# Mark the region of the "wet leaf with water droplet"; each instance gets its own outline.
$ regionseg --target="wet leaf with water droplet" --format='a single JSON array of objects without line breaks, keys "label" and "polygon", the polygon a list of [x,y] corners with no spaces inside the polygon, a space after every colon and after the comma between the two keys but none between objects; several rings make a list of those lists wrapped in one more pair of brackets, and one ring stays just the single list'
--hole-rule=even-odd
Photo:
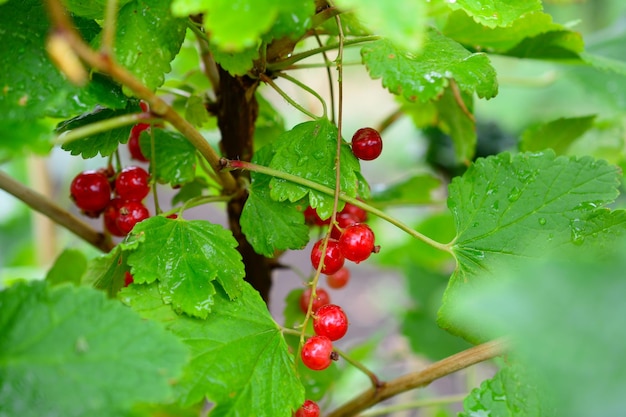
[{"label": "wet leaf with water droplet", "polygon": [[[301,123],[280,136],[272,146],[274,154],[269,165],[272,168],[307,179],[331,188],[335,188],[335,160],[338,134],[336,126],[326,119]],[[318,214],[324,219],[331,216],[333,205],[333,197],[294,183],[284,181],[274,178],[270,181],[271,195],[273,200],[297,202],[308,196],[310,205],[317,209]],[[340,179],[341,191],[347,195],[353,197],[357,195],[359,179],[356,174],[360,169],[359,162],[353,154],[349,146],[344,142],[341,147],[340,162],[341,177]],[[340,204],[339,209],[344,207]]]},{"label": "wet leaf with water droplet", "polygon": [[551,151],[540,153],[504,154],[477,160],[462,177],[455,178],[449,186],[449,207],[456,207],[452,210],[458,233],[452,248],[459,264],[448,285],[439,318],[440,325],[462,335],[473,342],[481,338],[471,330],[468,334],[449,319],[449,309],[453,308],[455,297],[482,275],[500,264],[531,257],[536,258],[543,256],[554,248],[566,245],[583,246],[591,242],[595,245],[608,245],[617,237],[626,233],[626,212],[602,209],[617,197],[620,173],[618,168],[603,161],[587,157],[580,158],[558,157]]},{"label": "wet leaf with water droplet", "polygon": [[498,88],[495,69],[491,66],[489,58],[484,53],[472,53],[456,42],[432,29],[427,32],[422,51],[418,55],[409,54],[405,51],[396,47],[390,42],[386,40],[381,40],[368,44],[361,49],[362,59],[373,79],[382,78],[383,86],[389,89],[391,93],[402,95],[409,100],[425,102],[432,100],[441,95],[453,78],[461,90],[471,94],[475,93],[482,98],[492,98],[497,94]]},{"label": "wet leaf with water droplet", "polygon": [[216,403],[212,415],[248,416],[253,409],[256,416],[287,416],[304,402],[304,389],[300,380],[295,374],[294,357],[289,351],[280,328],[273,319],[259,293],[243,281],[240,296],[233,300],[218,288],[214,299],[215,307],[206,320],[176,314],[170,306],[163,304],[158,285],[133,285],[124,289],[120,294],[120,298],[146,319],[158,321],[188,345],[191,352],[191,359],[174,387],[176,399],[185,406],[196,404],[206,398]]}]

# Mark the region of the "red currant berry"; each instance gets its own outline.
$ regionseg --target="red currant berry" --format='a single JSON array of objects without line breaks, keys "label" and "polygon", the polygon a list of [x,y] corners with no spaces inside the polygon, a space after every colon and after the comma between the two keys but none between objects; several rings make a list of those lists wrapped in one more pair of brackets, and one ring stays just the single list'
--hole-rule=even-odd
[{"label": "red currant berry", "polygon": [[344,266],[338,271],[335,274],[329,275],[326,278],[328,286],[334,289],[338,289],[342,288],[346,286],[350,278],[350,270]]},{"label": "red currant berry", "polygon": [[146,197],[150,191],[149,180],[149,174],[143,168],[135,166],[130,166],[123,169],[117,176],[115,184],[115,190],[117,194],[122,200],[129,201],[140,201]]},{"label": "red currant berry", "polygon": [[133,283],[134,281],[133,275],[128,272],[129,271],[125,272],[124,283],[124,287],[126,287]]},{"label": "red currant berry", "polygon": [[344,207],[341,211],[340,214],[347,213],[349,213],[353,215],[357,218],[359,223],[362,223],[367,221],[367,213],[365,210],[350,203],[346,203]]},{"label": "red currant berry", "polygon": [[338,213],[336,218],[337,223],[331,230],[331,238],[338,240],[341,236],[343,231],[346,227],[359,222],[359,218],[353,214],[349,213]]},{"label": "red currant berry", "polygon": [[178,214],[174,213],[172,214],[171,214],[167,216],[166,217],[170,219],[178,219]]},{"label": "red currant berry", "polygon": [[149,111],[149,107],[148,103],[144,101],[140,101],[139,106],[140,104],[140,107],[143,112],[147,112]]},{"label": "red currant berry", "polygon": [[332,342],[340,339],[346,334],[348,327],[348,320],[346,315],[343,310],[339,306],[332,304],[328,304],[321,307],[316,311],[313,323],[313,327],[316,334],[320,336],[327,336]]},{"label": "red currant berry", "polygon": [[76,206],[91,216],[96,218],[102,212],[111,199],[111,190],[108,179],[103,173],[91,170],[80,172],[74,179],[70,186],[70,195]]},{"label": "red currant berry", "polygon": [[297,410],[294,417],[319,417],[320,413],[320,409],[318,405],[314,401],[310,400],[306,400],[302,406]]},{"label": "red currant berry", "polygon": [[365,127],[367,128],[362,128],[356,131],[352,139],[352,153],[358,158],[362,160],[374,160],[381,154],[383,145],[380,134],[373,128]]},{"label": "red currant berry", "polygon": [[126,201],[119,209],[118,216],[115,222],[119,230],[126,236],[134,227],[138,223],[148,218],[149,216],[149,211],[141,202],[135,201]]},{"label": "red currant berry", "polygon": [[[327,246],[321,273],[329,275],[338,271],[343,265],[345,260],[344,256],[339,248],[339,242],[335,239],[329,239]],[[314,268],[317,269],[320,263],[322,255],[321,247],[323,243],[323,239],[320,239],[313,247],[311,253],[311,261]]]},{"label": "red currant berry", "polygon": [[357,263],[358,263],[368,258],[375,249],[374,240],[375,240],[374,233],[367,224],[361,223],[357,223],[346,228],[339,240],[339,248],[345,258]]},{"label": "red currant berry", "polygon": [[139,140],[141,132],[149,128],[151,125],[141,123],[134,126],[131,130],[128,142],[128,148],[132,159],[134,159],[143,162],[148,162],[148,160],[143,153],[140,147]]},{"label": "red currant berry", "polygon": [[119,211],[124,203],[120,198],[113,198],[106,207],[103,213],[104,225],[105,228],[111,235],[121,237],[127,235],[121,231],[117,225],[116,221],[119,216]]},{"label": "red currant berry", "polygon": [[305,222],[308,224],[319,226],[328,225],[330,222],[330,218],[325,220],[322,220],[319,216],[317,212],[313,207],[309,206],[304,210]]},{"label": "red currant berry", "polygon": [[331,341],[327,336],[317,336],[313,336],[306,340],[302,347],[301,356],[304,365],[313,370],[322,370],[331,365],[333,348]]},{"label": "red currant berry", "polygon": [[[327,291],[321,288],[316,288],[316,296],[313,301],[312,307],[312,311],[314,314],[316,310],[322,306],[330,303],[330,297]],[[309,287],[303,291],[300,298],[300,307],[302,312],[306,314],[312,290],[311,287]]]}]

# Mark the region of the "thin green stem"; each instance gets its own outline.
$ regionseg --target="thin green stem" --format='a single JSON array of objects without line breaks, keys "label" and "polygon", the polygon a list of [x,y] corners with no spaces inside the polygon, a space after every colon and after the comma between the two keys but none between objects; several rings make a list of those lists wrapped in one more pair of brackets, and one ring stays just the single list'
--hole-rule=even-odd
[{"label": "thin green stem", "polygon": [[118,128],[139,123],[153,123],[161,121],[163,119],[152,117],[146,113],[136,113],[134,114],[128,114],[96,122],[70,130],[59,135],[55,141],[55,145],[62,145],[76,140],[81,139]]},{"label": "thin green stem", "polygon": [[[222,159],[222,166],[226,168],[237,169],[245,169],[290,181],[315,190],[330,196],[334,196],[334,190],[326,186],[292,174],[287,173],[263,166],[244,161]],[[449,253],[453,255],[451,244],[443,244],[432,239],[411,228],[397,219],[392,217],[380,210],[363,202],[356,198],[350,197],[340,192],[339,199],[361,208],[374,215],[379,217],[397,227],[413,237],[418,239],[435,248]]]},{"label": "thin green stem", "polygon": [[278,76],[287,80],[295,84],[301,88],[317,98],[320,102],[322,106],[323,110],[323,118],[327,118],[327,107],[325,101],[321,96],[321,95],[305,84],[295,78],[288,75],[284,73],[277,73]]},{"label": "thin green stem", "polygon": [[458,403],[464,400],[468,394],[458,394],[456,395],[451,395],[438,397],[434,398],[422,399],[395,405],[383,407],[360,414],[359,417],[370,417],[386,415],[393,413],[427,407],[437,406]]},{"label": "thin green stem", "polygon": [[[336,113],[335,109],[334,90],[334,85],[331,72],[330,67],[332,63],[328,57],[328,55],[325,51],[321,53],[324,60],[324,66],[326,69],[326,74],[328,82],[330,100],[331,112],[331,120],[334,124],[335,122]],[[315,33],[315,38],[319,46],[321,47],[323,46],[322,42],[318,33]]]},{"label": "thin green stem", "polygon": [[[329,64],[325,63],[310,63],[308,64],[296,64],[284,69],[287,70],[310,69],[325,68],[329,68]],[[345,62],[344,61],[343,66],[353,66],[362,65],[362,63],[360,62],[355,61],[353,62]]]},{"label": "thin green stem", "polygon": [[[219,195],[221,196],[201,196],[193,198],[185,202],[181,209],[177,210],[173,210],[172,212],[182,212],[189,209],[199,206],[211,203],[222,202],[228,202],[231,198],[231,196]],[[167,213],[171,214],[170,212]]]},{"label": "thin green stem", "polygon": [[349,355],[342,351],[334,347],[334,351],[347,362],[365,374],[369,378],[371,382],[373,387],[376,388],[381,386],[381,381],[376,374],[360,362],[353,359]]},{"label": "thin green stem", "polygon": [[156,170],[157,165],[158,161],[156,157],[156,147],[153,129],[150,129],[149,136],[150,134],[150,145],[151,149],[150,166],[151,179],[155,211],[157,214],[161,213],[161,210],[159,202],[157,189]]},{"label": "thin green stem", "polygon": [[[267,70],[271,72],[282,70],[289,67],[299,61],[326,51],[337,49],[340,45],[328,45],[291,55],[290,57],[281,61],[275,62],[267,65]],[[344,43],[344,47],[351,46],[374,41],[381,39],[381,37],[373,35],[371,36],[366,36],[354,39],[346,40]]]},{"label": "thin green stem", "polygon": [[260,79],[269,85],[277,92],[288,102],[294,107],[314,120],[320,119],[320,118],[307,110],[296,102],[287,94],[279,87],[274,82],[271,78],[264,74],[260,74]]},{"label": "thin green stem", "polygon": [[105,12],[105,17],[103,29],[103,35],[102,39],[101,52],[107,55],[112,56],[114,47],[116,28],[117,20],[117,14],[118,4],[117,0],[107,0]]}]

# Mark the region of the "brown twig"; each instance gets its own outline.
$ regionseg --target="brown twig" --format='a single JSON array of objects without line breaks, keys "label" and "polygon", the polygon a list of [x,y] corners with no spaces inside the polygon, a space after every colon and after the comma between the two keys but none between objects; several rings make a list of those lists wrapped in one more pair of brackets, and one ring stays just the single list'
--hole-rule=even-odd
[{"label": "brown twig", "polygon": [[47,197],[38,193],[17,181],[4,172],[0,171],[0,188],[19,199],[35,210],[43,214],[100,250],[104,252],[109,252],[114,246],[109,237],[95,230],[90,226],[78,218],[59,206],[53,201]]},{"label": "brown twig", "polygon": [[507,344],[504,340],[498,339],[471,348],[434,363],[422,371],[408,374],[382,384],[379,388],[370,388],[332,412],[326,417],[346,417],[353,416],[366,409],[384,400],[404,392],[417,388],[426,386],[438,379],[473,365],[503,354],[506,350]]},{"label": "brown twig", "polygon": [[219,162],[220,157],[217,153],[195,127],[178,114],[173,108],[155,94],[129,71],[117,63],[111,56],[94,51],[83,39],[71,23],[60,1],[56,0],[47,0],[46,5],[57,36],[62,36],[79,57],[96,70],[109,75],[115,80],[128,88],[139,98],[149,103],[152,112],[170,123],[193,144],[212,167],[218,175],[225,193],[233,193],[237,188],[237,184],[234,178],[229,172],[220,171]]}]

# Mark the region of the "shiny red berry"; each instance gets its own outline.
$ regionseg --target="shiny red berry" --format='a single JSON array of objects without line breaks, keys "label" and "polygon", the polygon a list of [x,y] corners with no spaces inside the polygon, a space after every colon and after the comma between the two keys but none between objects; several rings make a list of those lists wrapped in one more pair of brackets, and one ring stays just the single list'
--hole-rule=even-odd
[{"label": "shiny red berry", "polygon": [[332,342],[340,339],[346,334],[348,327],[348,320],[346,314],[339,306],[332,304],[328,304],[321,307],[316,311],[313,323],[313,327],[316,334],[320,336],[327,336]]},{"label": "shiny red berry", "polygon": [[140,201],[146,197],[150,191],[149,180],[149,173],[142,168],[137,166],[130,166],[123,169],[117,176],[115,184],[115,192],[122,200],[129,201]]},{"label": "shiny red berry", "polygon": [[320,413],[320,409],[316,402],[310,400],[306,400],[302,406],[295,413],[294,417],[319,417]]},{"label": "shiny red berry", "polygon": [[148,160],[143,153],[140,147],[139,140],[141,132],[148,129],[151,125],[140,123],[132,127],[129,137],[128,144],[128,148],[132,159],[137,160],[143,162],[148,162]]},{"label": "shiny red berry", "polygon": [[138,223],[148,218],[149,216],[149,211],[141,202],[135,201],[126,201],[119,209],[118,216],[115,222],[119,230],[125,235],[129,233],[134,227]]},{"label": "shiny red berry", "polygon": [[374,160],[381,154],[383,145],[380,134],[373,128],[365,127],[367,128],[362,128],[356,131],[352,139],[352,153],[358,158],[362,160]]},{"label": "shiny red berry", "polygon": [[338,289],[342,288],[346,286],[350,278],[350,270],[344,266],[340,269],[334,274],[326,276],[326,281],[329,287],[334,289]]},{"label": "shiny red berry", "polygon": [[331,229],[331,233],[330,237],[338,240],[346,227],[359,222],[359,218],[355,215],[351,213],[338,213],[336,218],[337,224]]},{"label": "shiny red berry", "polygon": [[70,195],[77,207],[95,217],[102,212],[111,199],[111,190],[108,179],[103,173],[92,170],[88,170],[80,173],[74,178],[70,186]]},{"label": "shiny red berry", "polygon": [[375,241],[374,233],[368,225],[363,223],[357,223],[346,228],[339,240],[339,247],[341,252],[345,258],[354,262],[358,263],[368,258],[375,249],[374,239]]},{"label": "shiny red berry", "polygon": [[366,211],[363,209],[357,206],[350,203],[346,203],[344,207],[340,212],[340,214],[347,213],[351,214],[358,218],[358,222],[362,223],[367,221],[368,216]]},{"label": "shiny red berry", "polygon": [[[316,288],[316,295],[313,301],[312,307],[312,311],[314,314],[316,310],[322,306],[330,303],[330,297],[327,291],[322,288]],[[303,291],[300,297],[299,303],[302,312],[306,314],[312,290],[311,287],[309,287]]]},{"label": "shiny red berry", "polygon": [[134,281],[133,275],[129,272],[125,272],[124,287],[126,287],[133,283]]},{"label": "shiny red berry", "polygon": [[306,340],[302,347],[301,358],[305,366],[313,370],[322,370],[330,366],[332,359],[333,347],[331,341],[327,336],[313,336]]},{"label": "shiny red berry", "polygon": [[[344,256],[339,248],[339,242],[335,239],[329,239],[326,249],[322,268],[321,269],[321,273],[329,275],[338,271],[344,264]],[[311,260],[313,268],[317,269],[320,263],[322,256],[321,248],[323,243],[323,239],[321,239],[314,244],[311,253]]]},{"label": "shiny red berry", "polygon": [[119,216],[119,208],[125,203],[119,198],[113,198],[105,208],[103,213],[104,227],[111,235],[121,237],[127,235],[121,231],[118,226],[116,222]]}]

